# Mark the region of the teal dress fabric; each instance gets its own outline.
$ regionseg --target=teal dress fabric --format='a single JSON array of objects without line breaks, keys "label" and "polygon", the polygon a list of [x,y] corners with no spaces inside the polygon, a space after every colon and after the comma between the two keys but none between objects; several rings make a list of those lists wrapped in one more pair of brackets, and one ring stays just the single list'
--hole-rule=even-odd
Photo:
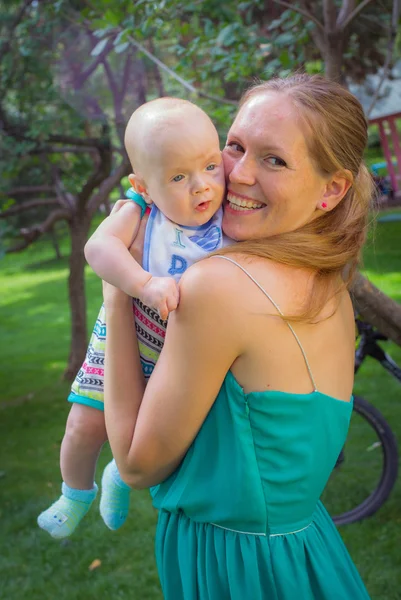
[{"label": "teal dress fabric", "polygon": [[165,600],[361,600],[370,598],[334,525],[319,499],[346,438],[352,409],[352,402],[344,402],[316,391],[309,394],[293,394],[270,391],[245,393],[229,371],[214,404],[197,436],[177,471],[152,491],[154,506],[160,510],[156,538],[156,559]]},{"label": "teal dress fabric", "polygon": [[[307,394],[299,394],[271,391],[245,393],[231,372],[227,374],[215,402],[180,466],[168,479],[152,490],[153,502],[159,513],[156,537],[156,559],[165,600],[368,600],[369,596],[351,559],[331,519],[319,499],[346,439],[352,410],[352,402],[344,402],[318,391],[303,347],[291,325],[286,322],[300,348],[315,391]],[[219,257],[234,263],[257,285],[282,316],[280,309],[271,297],[243,267],[228,257]]]}]

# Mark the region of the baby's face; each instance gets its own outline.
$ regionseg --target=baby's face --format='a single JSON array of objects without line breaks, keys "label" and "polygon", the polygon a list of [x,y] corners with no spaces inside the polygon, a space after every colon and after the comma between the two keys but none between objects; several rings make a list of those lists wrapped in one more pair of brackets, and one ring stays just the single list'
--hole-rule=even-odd
[{"label": "baby's face", "polygon": [[148,192],[151,199],[167,218],[181,225],[188,226],[200,226],[208,222],[222,204],[225,188],[224,170],[219,145],[218,135],[213,125],[202,119],[202,123],[190,122],[179,129],[167,127],[155,141],[146,181]]}]

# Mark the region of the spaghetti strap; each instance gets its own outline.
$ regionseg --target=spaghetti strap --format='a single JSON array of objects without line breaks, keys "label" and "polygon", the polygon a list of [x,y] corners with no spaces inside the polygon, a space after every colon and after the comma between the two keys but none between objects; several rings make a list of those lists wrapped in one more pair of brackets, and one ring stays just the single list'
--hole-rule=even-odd
[{"label": "spaghetti strap", "polygon": [[210,258],[220,258],[228,261],[232,263],[241,269],[256,285],[269,300],[273,305],[284,320],[287,325],[292,333],[300,349],[304,359],[308,372],[310,378],[314,389],[314,391],[318,391],[311,369],[309,363],[308,359],[298,336],[294,330],[292,326],[284,317],[282,312],[277,304],[270,295],[258,282],[246,269],[234,260],[224,255],[214,255]]}]

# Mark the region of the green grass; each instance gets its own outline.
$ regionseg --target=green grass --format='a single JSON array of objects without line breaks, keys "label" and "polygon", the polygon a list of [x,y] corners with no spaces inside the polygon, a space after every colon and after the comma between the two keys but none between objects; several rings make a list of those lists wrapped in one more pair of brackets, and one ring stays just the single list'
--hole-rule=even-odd
[{"label": "green grass", "polygon": [[[20,255],[7,256],[0,264],[0,321],[1,335],[0,368],[1,397],[0,406],[0,600],[21,600],[27,597],[31,600],[106,600],[111,599],[162,600],[154,560],[153,540],[156,516],[146,492],[133,492],[131,512],[127,524],[118,532],[108,532],[99,516],[97,502],[75,534],[66,541],[54,541],[36,527],[36,516],[59,494],[60,478],[58,462],[60,445],[69,408],[66,399],[70,386],[61,379],[69,349],[69,312],[67,298],[68,260],[55,261],[50,245],[41,243]],[[395,600],[400,598],[401,580],[399,569],[401,554],[399,535],[401,520],[401,486],[399,482],[390,499],[377,515],[365,522],[341,528],[341,533],[367,585],[373,599]],[[367,246],[365,254],[366,274],[386,293],[401,303],[401,222],[378,223],[375,243]],[[379,407],[401,440],[401,388],[375,363],[367,361],[356,381],[355,390]],[[93,323],[100,303],[101,291],[97,278],[88,269],[86,276],[89,326]],[[401,349],[387,342],[387,348],[395,359],[401,364]],[[99,466],[99,473],[111,456],[108,448],[103,451]],[[102,564],[94,570],[88,569],[95,558]],[[68,248],[64,242],[63,253],[67,256]]]}]

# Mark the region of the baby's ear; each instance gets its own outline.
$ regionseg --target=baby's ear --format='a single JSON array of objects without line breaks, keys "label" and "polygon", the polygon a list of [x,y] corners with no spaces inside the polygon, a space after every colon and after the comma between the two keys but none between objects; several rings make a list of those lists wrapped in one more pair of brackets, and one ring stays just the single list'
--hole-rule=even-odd
[{"label": "baby's ear", "polygon": [[129,174],[128,178],[131,185],[134,190],[143,197],[147,204],[151,204],[152,201],[148,193],[147,187],[145,181],[139,175],[133,174]]}]

